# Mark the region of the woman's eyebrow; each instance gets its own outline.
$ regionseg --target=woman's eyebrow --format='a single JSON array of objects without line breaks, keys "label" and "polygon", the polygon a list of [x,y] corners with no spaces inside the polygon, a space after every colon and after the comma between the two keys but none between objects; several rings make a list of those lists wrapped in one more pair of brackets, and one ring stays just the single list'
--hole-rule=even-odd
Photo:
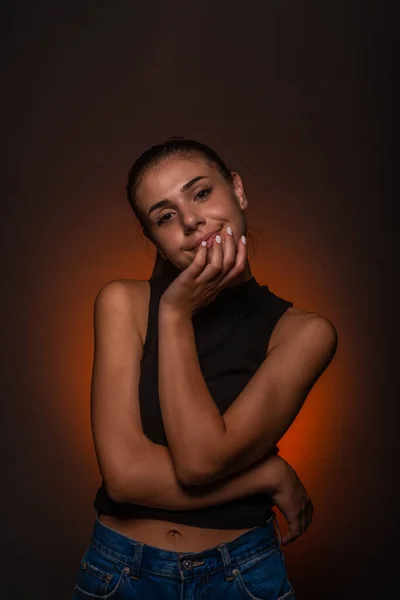
[{"label": "woman's eyebrow", "polygon": [[[186,191],[198,181],[202,179],[207,178],[207,176],[197,176],[186,183],[182,186],[180,190],[181,192],[185,192]],[[151,206],[148,212],[148,216],[155,210],[169,204],[170,201],[168,199],[164,199],[164,200],[159,201]]]},{"label": "woman's eyebrow", "polygon": [[181,188],[181,192],[185,192],[186,191],[193,185],[198,181],[204,178],[207,178],[207,176],[198,176],[185,183]]}]

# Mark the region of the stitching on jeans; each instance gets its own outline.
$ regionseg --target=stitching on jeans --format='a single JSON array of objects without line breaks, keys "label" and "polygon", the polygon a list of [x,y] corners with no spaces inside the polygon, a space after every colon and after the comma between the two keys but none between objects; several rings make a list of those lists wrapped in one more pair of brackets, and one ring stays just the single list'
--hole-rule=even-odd
[{"label": "stitching on jeans", "polygon": [[291,600],[293,597],[294,599],[294,592],[292,588],[282,596],[277,599],[280,600]]},{"label": "stitching on jeans", "polygon": [[107,598],[112,598],[113,595],[120,591],[124,584],[123,582],[124,578],[124,572],[122,571],[119,577],[118,581],[110,593],[108,593],[109,584],[108,583],[105,589],[105,594],[102,594],[101,596],[93,594],[84,590],[84,589],[79,587],[77,583],[75,585],[75,590],[82,594],[83,594],[87,597],[99,600],[107,600]]},{"label": "stitching on jeans", "polygon": [[[260,556],[275,549],[279,547],[275,544],[274,546],[266,550],[263,550],[256,554],[239,562],[236,560],[231,563],[233,568],[238,567],[246,563],[251,560]],[[145,573],[154,575],[168,577],[172,576],[165,573],[160,573],[144,567],[141,567],[141,571]],[[215,570],[207,572],[206,575],[210,576],[224,571],[224,567],[222,566]],[[192,576],[194,578],[203,576],[206,574],[202,573],[197,574],[193,573]]]},{"label": "stitching on jeans", "polygon": [[247,588],[242,577],[240,570],[238,570],[238,571],[235,578],[235,583],[236,587],[241,594],[244,593],[251,600],[263,600],[253,595]]},{"label": "stitching on jeans", "polygon": [[[125,561],[127,560],[121,560],[113,555],[105,551],[101,548],[92,540],[92,544],[96,551],[103,555],[105,557],[112,560],[117,562],[124,566],[131,566]],[[122,559],[122,557],[120,554],[119,557],[120,555]]]},{"label": "stitching on jeans", "polygon": [[236,561],[234,562],[234,566],[239,566],[251,561],[255,558],[256,558],[263,555],[264,554],[269,553],[275,550],[279,547],[275,543],[275,545],[252,556],[241,561]]}]

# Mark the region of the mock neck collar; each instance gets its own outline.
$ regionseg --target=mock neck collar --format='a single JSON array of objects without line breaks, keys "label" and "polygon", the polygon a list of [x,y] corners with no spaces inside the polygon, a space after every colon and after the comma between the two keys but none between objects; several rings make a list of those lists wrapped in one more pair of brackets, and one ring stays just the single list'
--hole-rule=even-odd
[{"label": "mock neck collar", "polygon": [[[234,285],[228,286],[221,290],[213,301],[209,304],[200,308],[197,314],[208,314],[222,308],[228,308],[233,305],[237,305],[251,299],[261,286],[253,275],[248,279]],[[152,279],[157,281],[160,286],[160,293],[162,294],[167,288],[181,272],[181,271],[176,268],[170,270],[161,276],[152,277]]]}]

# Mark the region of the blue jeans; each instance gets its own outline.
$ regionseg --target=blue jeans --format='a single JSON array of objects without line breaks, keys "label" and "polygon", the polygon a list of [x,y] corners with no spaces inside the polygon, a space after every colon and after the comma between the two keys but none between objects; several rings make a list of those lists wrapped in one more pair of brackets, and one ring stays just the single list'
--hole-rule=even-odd
[{"label": "blue jeans", "polygon": [[275,515],[263,526],[253,528],[229,542],[219,544],[204,551],[185,553],[169,551],[136,541],[104,525],[96,518],[90,543],[81,560],[74,590],[73,600],[92,600],[99,599],[122,600],[212,600],[220,598],[224,600],[295,600],[294,592],[288,580],[283,556],[275,528]]}]

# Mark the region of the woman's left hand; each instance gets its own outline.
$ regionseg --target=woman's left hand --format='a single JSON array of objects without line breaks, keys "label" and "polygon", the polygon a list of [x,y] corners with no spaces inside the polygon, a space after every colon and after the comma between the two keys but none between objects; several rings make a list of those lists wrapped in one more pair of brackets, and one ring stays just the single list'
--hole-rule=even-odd
[{"label": "woman's left hand", "polygon": [[286,545],[295,541],[301,535],[305,532],[311,523],[314,509],[313,504],[303,484],[292,466],[280,457],[274,457],[275,463],[279,458],[283,468],[279,465],[280,480],[278,479],[279,483],[269,493],[273,501],[284,517],[288,525],[288,531],[282,540],[282,544]]},{"label": "woman's left hand", "polygon": [[245,269],[247,262],[247,249],[245,241],[241,237],[237,247],[233,236],[224,231],[220,244],[215,236],[212,242],[212,259],[207,262],[208,252],[208,247],[201,244],[197,247],[195,256],[191,264],[179,274],[162,295],[160,302],[160,310],[168,309],[191,318],[197,310],[213,301],[220,291],[235,280]]}]

